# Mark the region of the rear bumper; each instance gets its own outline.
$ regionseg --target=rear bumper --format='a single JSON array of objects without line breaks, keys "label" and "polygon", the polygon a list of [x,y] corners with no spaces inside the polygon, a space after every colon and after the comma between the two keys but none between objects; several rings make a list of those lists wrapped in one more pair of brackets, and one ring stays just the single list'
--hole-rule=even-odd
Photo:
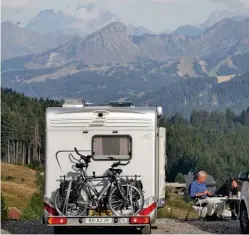
[{"label": "rear bumper", "polygon": [[[51,214],[50,210],[48,210],[44,209],[44,210],[41,222],[42,224],[46,224],[49,226],[70,226],[68,227],[75,226],[98,227],[127,226],[133,227],[140,226],[148,226],[155,223],[157,214],[158,201],[156,197],[155,196],[149,198],[145,201],[145,205],[144,209],[140,212],[141,214],[140,214],[136,216],[126,216],[118,217],[110,216],[100,217],[102,216],[94,217],[90,216],[74,217],[62,217],[67,219],[67,223],[65,224],[50,224],[49,225],[48,220],[50,217],[54,218],[58,217],[62,218],[60,216],[55,216],[55,213]],[[108,218],[112,219],[112,223],[98,223],[90,224],[86,222],[87,218]],[[150,222],[148,224],[144,223],[140,224],[136,223],[137,224],[130,223],[130,219],[136,217],[143,218],[148,217]],[[50,202],[48,207],[53,208],[51,201]],[[45,204],[49,203],[46,199]],[[143,211],[144,213],[141,213]]]},{"label": "rear bumper", "polygon": [[[66,221],[66,223],[60,224],[51,224],[47,223],[48,226],[58,226],[77,227],[125,227],[150,226],[150,222],[146,223],[131,223],[131,217],[113,217],[107,216],[109,217],[64,217]],[[96,222],[98,220],[106,221],[109,220],[106,223]],[[48,219],[51,218],[55,219],[58,218],[63,218],[54,216],[52,217],[48,217]],[[94,223],[89,223],[89,219],[94,221],[92,222]],[[141,216],[137,216],[138,218],[142,218]],[[144,218],[148,218],[148,215],[147,217]]]}]

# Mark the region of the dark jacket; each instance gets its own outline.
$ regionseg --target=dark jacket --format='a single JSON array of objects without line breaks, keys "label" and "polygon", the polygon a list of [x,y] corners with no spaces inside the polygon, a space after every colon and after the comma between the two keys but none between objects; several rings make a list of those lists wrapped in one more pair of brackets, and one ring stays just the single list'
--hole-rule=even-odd
[{"label": "dark jacket", "polygon": [[219,189],[216,193],[216,194],[224,196],[229,196],[231,191],[232,195],[237,195],[238,193],[238,188],[232,188],[232,181],[233,181],[232,179],[228,179]]}]

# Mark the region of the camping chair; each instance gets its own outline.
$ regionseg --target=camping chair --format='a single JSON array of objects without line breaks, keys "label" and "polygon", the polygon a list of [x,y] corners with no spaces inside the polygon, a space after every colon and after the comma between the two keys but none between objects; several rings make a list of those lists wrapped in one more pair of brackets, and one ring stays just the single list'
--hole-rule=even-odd
[{"label": "camping chair", "polygon": [[[199,219],[201,219],[202,214],[203,210],[207,204],[205,203],[201,203],[201,199],[197,197],[194,199],[191,198],[192,200],[191,205],[190,203],[189,209],[187,215],[185,219],[187,221],[190,211],[193,206],[197,206],[198,208]],[[216,182],[212,176],[210,175],[208,175],[207,179],[205,183],[206,183],[207,190],[210,191],[215,192],[216,190]],[[191,183],[195,180],[194,175],[184,175],[185,182],[187,191],[187,193],[189,196],[190,197],[190,189]]]}]

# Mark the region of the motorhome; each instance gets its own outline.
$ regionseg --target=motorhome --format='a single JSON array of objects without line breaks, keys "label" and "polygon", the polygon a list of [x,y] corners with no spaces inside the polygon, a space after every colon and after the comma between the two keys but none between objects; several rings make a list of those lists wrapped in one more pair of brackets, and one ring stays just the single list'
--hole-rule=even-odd
[{"label": "motorhome", "polygon": [[[86,227],[95,226],[100,227],[105,226],[136,227],[144,233],[151,234],[151,226],[155,221],[157,214],[157,209],[163,207],[165,203],[165,180],[166,158],[166,129],[158,125],[159,121],[163,116],[161,107],[134,107],[131,102],[111,102],[106,105],[95,105],[84,102],[66,102],[62,107],[49,107],[46,111],[46,144],[45,167],[45,186],[43,223],[53,227],[57,230],[62,227]],[[122,167],[124,175],[141,175],[145,202],[144,203],[144,208],[137,217],[147,215],[150,219],[149,224],[143,224],[139,223],[139,219],[132,222],[130,218],[120,218],[109,216],[110,220],[105,225],[104,222],[89,224],[87,218],[66,218],[54,220],[58,222],[51,222],[50,218],[57,217],[54,205],[54,198],[56,190],[59,188],[59,183],[60,176],[68,174],[73,171],[73,164],[70,159],[70,154],[77,158],[74,149],[75,146],[82,155],[92,155],[92,161],[87,170],[88,174],[92,174],[93,170],[97,175],[102,175],[106,169],[108,169],[113,162],[105,154],[96,147],[95,141],[101,141],[102,147],[107,149],[120,147],[122,140],[124,144],[121,148],[128,148],[121,151],[122,155],[115,156],[115,158],[123,161],[130,161],[129,165]],[[112,141],[105,141],[110,136]],[[107,143],[108,146],[103,146]]]}]

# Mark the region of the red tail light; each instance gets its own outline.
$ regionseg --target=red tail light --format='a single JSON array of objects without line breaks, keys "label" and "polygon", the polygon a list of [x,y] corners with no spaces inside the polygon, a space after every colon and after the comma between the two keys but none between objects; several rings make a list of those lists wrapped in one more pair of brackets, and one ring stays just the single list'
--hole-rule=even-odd
[{"label": "red tail light", "polygon": [[48,224],[66,224],[67,222],[67,218],[65,217],[49,217],[48,220]]},{"label": "red tail light", "polygon": [[45,210],[50,214],[55,216],[59,214],[57,212],[56,210],[57,209],[55,209],[49,205],[45,203],[44,204],[44,210]]},{"label": "red tail light", "polygon": [[150,217],[131,217],[130,219],[130,223],[133,224],[149,224],[150,222]]},{"label": "red tail light", "polygon": [[146,208],[145,208],[140,211],[139,215],[149,215],[152,211],[156,209],[157,205],[157,203],[155,202],[153,203]]}]

